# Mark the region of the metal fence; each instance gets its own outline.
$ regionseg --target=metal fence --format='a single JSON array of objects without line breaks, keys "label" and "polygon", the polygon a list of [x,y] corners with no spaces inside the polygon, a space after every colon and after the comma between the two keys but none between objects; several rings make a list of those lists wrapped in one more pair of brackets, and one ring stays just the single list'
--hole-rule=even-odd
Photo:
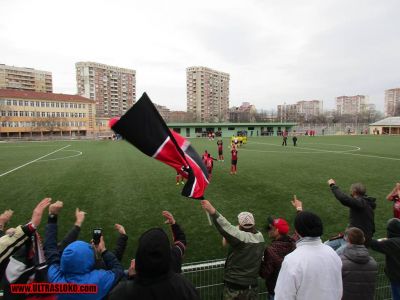
[{"label": "metal fence", "polygon": [[360,134],[364,134],[369,133],[369,124],[365,123],[335,123],[331,124],[319,124],[297,125],[292,129],[299,133],[304,133],[307,131],[311,130],[315,131],[316,135],[335,135]]},{"label": "metal fence", "polygon": [[[205,300],[222,299],[222,298],[224,266],[225,260],[223,259],[184,264],[182,268],[184,276],[190,280],[198,290],[200,293],[201,299]],[[377,281],[375,299],[378,300],[385,300],[392,299],[389,283],[383,271],[384,263],[380,261]],[[259,277],[259,299],[266,299],[267,293],[264,280]]]}]

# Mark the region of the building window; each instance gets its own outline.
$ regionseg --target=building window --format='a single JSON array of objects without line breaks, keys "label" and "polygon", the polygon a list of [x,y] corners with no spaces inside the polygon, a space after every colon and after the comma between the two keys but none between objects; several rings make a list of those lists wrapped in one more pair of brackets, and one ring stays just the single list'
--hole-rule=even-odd
[{"label": "building window", "polygon": [[50,107],[50,103],[49,102],[45,102],[46,107]]},{"label": "building window", "polygon": [[18,116],[18,111],[13,111],[13,116]]},{"label": "building window", "polygon": [[12,105],[12,101],[11,100],[7,100],[6,103],[6,105]]},{"label": "building window", "polygon": [[62,103],[60,104],[61,108],[64,108],[64,103]]},{"label": "building window", "polygon": [[235,130],[235,127],[228,127],[228,130]]},{"label": "building window", "polygon": [[45,102],[41,102],[41,107],[45,107]]},{"label": "building window", "polygon": [[34,101],[30,101],[30,106],[33,107],[35,106],[35,102]]},{"label": "building window", "polygon": [[15,106],[19,105],[18,104],[17,100],[13,100],[13,105]]},{"label": "building window", "polygon": [[29,101],[24,101],[24,105],[27,106],[29,106]]}]

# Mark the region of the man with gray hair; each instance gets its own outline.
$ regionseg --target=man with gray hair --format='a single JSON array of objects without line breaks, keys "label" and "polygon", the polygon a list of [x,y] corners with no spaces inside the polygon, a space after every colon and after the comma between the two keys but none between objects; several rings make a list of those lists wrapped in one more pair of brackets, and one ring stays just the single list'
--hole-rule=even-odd
[{"label": "man with gray hair", "polygon": [[[374,211],[376,207],[375,198],[367,196],[365,186],[360,183],[353,183],[350,188],[351,195],[347,195],[340,190],[334,179],[329,179],[328,183],[335,197],[341,204],[350,208],[349,217],[349,222],[348,227],[356,227],[362,230],[365,236],[365,244],[367,247],[370,243],[375,230],[374,215]],[[340,254],[343,252],[344,247],[346,247],[346,243],[343,238],[335,239],[325,243],[330,246]]]},{"label": "man with gray hair", "polygon": [[224,244],[229,245],[228,256],[225,265],[223,299],[228,300],[238,299],[245,300],[253,300],[258,299],[258,275],[264,249],[264,239],[262,233],[256,230],[254,216],[249,212],[241,212],[238,216],[238,226],[234,226],[227,221],[212,205],[208,200],[202,200],[201,204],[204,210],[209,213],[214,224],[219,232],[223,237]]}]

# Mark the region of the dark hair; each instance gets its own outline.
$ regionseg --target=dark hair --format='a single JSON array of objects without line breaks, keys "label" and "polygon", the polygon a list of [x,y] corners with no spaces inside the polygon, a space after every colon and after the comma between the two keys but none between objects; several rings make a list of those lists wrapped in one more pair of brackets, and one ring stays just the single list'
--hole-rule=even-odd
[{"label": "dark hair", "polygon": [[323,233],[323,225],[321,220],[319,216],[311,212],[305,211],[301,211],[303,212],[298,213],[295,219],[295,228],[298,234],[302,237],[320,237]]},{"label": "dark hair", "polygon": [[345,230],[345,239],[350,243],[356,245],[363,245],[365,242],[365,238],[364,234],[362,230],[356,227],[351,227]]}]

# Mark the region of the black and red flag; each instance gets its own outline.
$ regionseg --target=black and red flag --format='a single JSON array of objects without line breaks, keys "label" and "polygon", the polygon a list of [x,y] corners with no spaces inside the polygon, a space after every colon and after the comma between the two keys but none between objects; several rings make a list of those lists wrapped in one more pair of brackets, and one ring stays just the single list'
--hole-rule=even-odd
[{"label": "black and red flag", "polygon": [[166,124],[146,93],[144,93],[140,99],[118,120],[114,120],[110,121],[111,128],[117,133],[124,137],[125,139],[145,154],[158,160],[172,167],[185,178],[188,179],[182,190],[182,195],[188,197],[196,199],[203,199],[204,192],[208,184],[208,173],[206,168],[200,157],[187,140],[177,133],[169,129]]}]

